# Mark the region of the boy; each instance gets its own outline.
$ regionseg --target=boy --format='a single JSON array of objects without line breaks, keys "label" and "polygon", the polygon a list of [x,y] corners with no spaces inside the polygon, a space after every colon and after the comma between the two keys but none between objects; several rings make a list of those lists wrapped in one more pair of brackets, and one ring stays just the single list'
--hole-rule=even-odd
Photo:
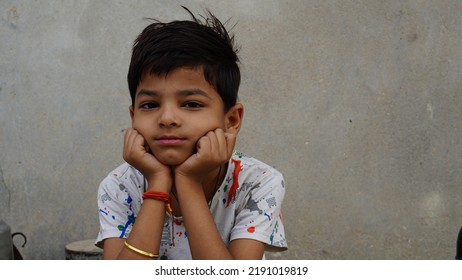
[{"label": "boy", "polygon": [[96,244],[104,249],[104,259],[263,259],[265,250],[285,250],[287,246],[280,211],[285,191],[283,177],[278,171],[257,160],[233,151],[237,135],[241,126],[243,115],[243,105],[236,102],[240,78],[237,55],[233,45],[233,40],[219,20],[209,12],[203,23],[185,8],[192,16],[192,21],[155,22],[146,27],[135,41],[128,76],[128,81],[132,102],[129,108],[132,125],[125,133],[123,155],[126,162],[114,170],[101,182],[98,193],[100,229]]}]

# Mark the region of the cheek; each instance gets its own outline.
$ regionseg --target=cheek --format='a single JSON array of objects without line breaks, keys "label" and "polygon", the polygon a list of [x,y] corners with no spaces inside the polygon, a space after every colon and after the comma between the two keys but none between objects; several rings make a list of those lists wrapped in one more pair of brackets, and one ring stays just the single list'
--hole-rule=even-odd
[{"label": "cheek", "polygon": [[199,139],[195,139],[198,141],[201,137],[205,136],[208,132],[213,131],[214,131],[219,128],[220,128],[225,131],[225,127],[224,123],[216,122],[210,122],[210,123],[199,125],[196,128],[197,134],[197,138]]},{"label": "cheek", "polygon": [[138,131],[139,132],[140,130],[140,126],[138,122],[137,121],[133,121],[132,119],[132,128]]},{"label": "cheek", "polygon": [[146,138],[147,137],[149,133],[152,129],[148,128],[151,126],[145,122],[139,120],[139,119],[135,119],[137,120],[132,121],[132,128],[138,131],[142,136]]},{"label": "cheek", "polygon": [[199,130],[199,128],[206,133],[209,131],[216,130],[214,129],[220,128],[225,129],[226,125],[225,126],[225,121],[222,115],[216,115],[210,116],[210,115],[201,119],[196,122],[196,126]]}]

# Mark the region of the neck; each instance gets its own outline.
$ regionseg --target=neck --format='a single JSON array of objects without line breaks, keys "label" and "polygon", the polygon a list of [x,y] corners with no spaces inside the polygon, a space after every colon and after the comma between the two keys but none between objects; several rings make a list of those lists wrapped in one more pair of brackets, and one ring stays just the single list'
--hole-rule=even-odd
[{"label": "neck", "polygon": [[213,197],[222,183],[226,174],[227,167],[227,163],[225,164],[220,166],[210,172],[204,181],[203,188],[204,194],[208,202],[210,202],[213,198]]},{"label": "neck", "polygon": [[[206,176],[203,183],[202,187],[206,200],[210,203],[218,189],[222,183],[227,172],[228,164],[229,163],[225,163],[225,164],[218,167],[209,172]],[[175,200],[177,200],[177,197],[176,188],[174,184],[171,192]],[[175,202],[174,205],[176,204]]]}]

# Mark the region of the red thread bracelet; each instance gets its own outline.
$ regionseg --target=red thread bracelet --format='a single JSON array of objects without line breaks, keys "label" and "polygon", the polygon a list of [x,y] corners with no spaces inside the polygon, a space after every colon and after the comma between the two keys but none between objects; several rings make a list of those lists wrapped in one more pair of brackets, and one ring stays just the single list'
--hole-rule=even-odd
[{"label": "red thread bracelet", "polygon": [[164,192],[152,191],[147,191],[143,193],[143,199],[152,199],[162,201],[165,203],[165,207],[167,212],[171,215],[172,223],[172,242],[173,246],[175,246],[174,237],[174,222],[173,211],[171,207],[171,199],[169,194]]},{"label": "red thread bracelet", "polygon": [[172,212],[170,195],[168,193],[155,191],[148,191],[143,193],[143,199],[152,199],[162,201],[166,204],[165,205],[167,212],[171,214]]}]

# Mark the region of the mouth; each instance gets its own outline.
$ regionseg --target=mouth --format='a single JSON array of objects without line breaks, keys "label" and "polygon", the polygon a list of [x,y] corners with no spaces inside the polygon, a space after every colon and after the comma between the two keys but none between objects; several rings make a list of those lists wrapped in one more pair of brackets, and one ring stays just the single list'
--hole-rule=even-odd
[{"label": "mouth", "polygon": [[178,145],[183,143],[186,139],[184,138],[179,137],[175,136],[162,136],[158,138],[156,138],[156,140],[157,142],[162,145]]}]

